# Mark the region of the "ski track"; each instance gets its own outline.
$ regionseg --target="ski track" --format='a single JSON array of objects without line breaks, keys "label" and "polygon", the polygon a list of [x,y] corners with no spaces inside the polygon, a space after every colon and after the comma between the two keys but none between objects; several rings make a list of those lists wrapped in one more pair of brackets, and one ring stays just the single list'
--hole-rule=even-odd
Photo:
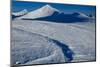
[{"label": "ski track", "polygon": [[[57,48],[59,46],[61,50],[60,51],[62,52],[58,53],[60,52],[55,52],[60,54],[56,55],[56,57],[62,54],[63,52],[65,58],[66,57],[67,57],[67,61],[72,62],[78,61],[82,61],[95,60],[95,30],[91,29],[91,27],[88,27],[88,24],[87,26],[85,25],[74,23],[76,24],[70,23],[72,24],[68,23],[69,24],[65,23],[67,24],[61,23],[55,23],[44,21],[34,21],[30,20],[32,21],[27,20],[29,21],[25,20],[15,20],[11,23],[13,23],[12,26],[12,28],[15,28],[26,31],[27,32],[33,33],[33,34],[35,33],[44,37],[47,37],[51,41],[56,44]],[[25,64],[39,64],[46,63],[48,62],[49,64],[51,60],[50,59],[46,60],[48,59],[45,60],[44,58],[53,58],[50,56],[55,56],[55,53],[49,56],[50,57],[45,57],[44,57],[40,59],[40,58],[34,61],[31,61]],[[72,56],[73,52],[75,53],[74,57]],[[55,63],[59,63],[60,61],[59,62],[55,62]],[[64,62],[66,61],[62,61],[60,62]],[[43,62],[44,60],[45,62]],[[69,50],[71,51],[68,51]]]}]

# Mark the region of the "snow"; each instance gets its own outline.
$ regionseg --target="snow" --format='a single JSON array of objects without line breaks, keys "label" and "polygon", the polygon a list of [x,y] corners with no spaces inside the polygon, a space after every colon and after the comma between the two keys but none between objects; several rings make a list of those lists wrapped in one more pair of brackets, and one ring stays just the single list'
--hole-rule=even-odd
[{"label": "snow", "polygon": [[[30,34],[26,36],[26,33],[20,32],[22,33],[15,32],[14,34],[12,31],[14,38],[11,39],[16,41],[12,41],[12,48],[14,48],[15,50],[12,49],[12,51],[16,51],[12,53],[17,54],[21,56],[27,56],[28,54],[26,53],[30,53],[30,54],[29,55],[29,56],[33,56],[33,58],[31,60],[27,58],[28,60],[29,61],[25,64],[40,64],[52,63],[69,62],[70,62],[70,61],[68,61],[68,57],[67,57],[67,61],[64,60],[65,56],[64,57],[64,52],[62,52],[63,48],[62,50],[61,47],[54,43],[53,39],[62,42],[60,43],[64,43],[67,46],[69,46],[69,49],[74,52],[73,60],[71,60],[71,62],[75,62],[82,61],[90,61],[95,60],[95,28],[94,30],[95,26],[95,23],[87,23],[89,22],[82,23],[78,22],[80,23],[57,23],[45,21],[26,20],[15,20],[11,23],[13,23],[12,28],[16,28],[20,30],[24,30],[24,31],[32,33],[30,36]],[[16,59],[16,58],[14,63],[11,64],[13,64],[17,61],[20,61],[22,65],[26,63],[23,61],[27,59],[23,58],[25,59],[20,59],[22,58],[20,57],[19,56],[17,60]],[[53,43],[50,42],[45,42],[45,40],[48,41],[48,39],[49,38],[50,40],[51,38]],[[52,55],[50,54],[53,50],[54,53]],[[52,46],[48,46],[48,44],[53,44]],[[25,54],[23,55],[22,54],[25,49]],[[20,49],[20,51],[16,50],[16,49]],[[36,57],[39,56],[39,57],[37,60]],[[24,50],[21,48],[25,48]],[[12,54],[13,57],[15,57],[17,56],[13,56]],[[12,58],[12,62],[13,62],[13,60]],[[47,38],[44,37],[49,37]],[[43,52],[46,51],[48,52]],[[46,53],[48,54],[43,54]],[[38,47],[37,45],[38,43]],[[31,51],[33,50],[33,52]],[[30,51],[31,52],[32,52],[31,54]],[[35,33],[37,34],[34,34]],[[41,35],[43,36],[40,36]],[[38,42],[39,41],[41,42]],[[19,53],[16,53],[17,52]],[[48,56],[49,55],[51,56]],[[44,58],[41,58],[42,57]],[[19,59],[21,60],[18,60]]]},{"label": "snow", "polygon": [[19,12],[13,12],[12,15],[16,16],[20,16],[24,15],[28,13],[27,9],[25,9]]},{"label": "snow", "polygon": [[[28,12],[27,12],[28,13],[24,15],[16,18],[17,17],[13,17],[16,19],[20,19],[29,20],[34,20],[32,19],[37,20],[46,21],[59,22],[63,22],[63,23],[67,22],[71,23],[69,22],[87,22],[91,21],[91,22],[95,20],[96,19],[92,19],[94,18],[88,16],[85,14],[81,12],[76,12],[71,14],[67,14],[57,9],[52,7],[53,6],[46,4],[48,5],[45,5],[35,10]],[[25,10],[22,11],[17,13],[18,14],[14,13],[17,15],[22,14],[26,12]]]},{"label": "snow", "polygon": [[[95,22],[91,20],[93,22],[88,21],[88,22],[83,21],[81,22],[66,22],[68,20],[63,20],[64,22],[61,22],[58,20],[54,17],[53,19],[55,18],[55,20],[59,21],[59,23],[54,21],[38,20],[35,19],[36,18],[46,17],[50,16],[51,16],[51,18],[56,11],[59,15],[57,16],[60,16],[65,13],[60,13],[60,11],[54,8],[49,5],[46,5],[36,10],[29,12],[26,14],[20,17],[15,18],[17,19],[12,20],[12,30],[11,35],[12,33],[11,44],[11,64],[14,65],[18,64],[22,65],[33,64],[43,64],[58,63],[71,62],[88,61],[94,61],[95,59]],[[73,16],[72,15],[79,17],[78,20],[81,18],[80,21],[83,18],[87,18],[89,17],[82,13],[74,13],[70,16],[71,20]],[[16,15],[20,15],[27,11],[25,10],[23,11],[16,14]],[[64,15],[64,16],[61,17],[61,19],[65,19],[66,16],[69,18],[69,15]],[[29,19],[27,20],[22,20],[24,19]],[[76,20],[75,18],[75,17],[73,18]],[[48,18],[44,18],[46,19]],[[33,20],[34,18],[35,20]]]},{"label": "snow", "polygon": [[83,18],[81,17],[86,18],[90,18],[88,16],[81,12],[76,12],[72,14],[75,15],[78,17]]},{"label": "snow", "polygon": [[25,19],[25,18],[29,19],[33,19],[43,17],[49,16],[53,14],[53,13],[57,11],[58,12],[60,11],[54,8],[49,5],[46,5],[36,10],[34,10],[23,16],[16,19]]},{"label": "snow", "polygon": [[[24,65],[31,64],[39,64],[54,63],[59,63],[71,61],[70,60],[71,57],[66,56],[65,58],[65,56],[66,55],[70,53],[71,53],[70,56],[72,56],[71,49],[70,51],[69,47],[65,47],[66,49],[67,50],[62,50],[63,48],[61,47],[63,47],[60,42],[55,40],[54,42],[54,40],[44,36],[37,34],[36,34],[32,32],[28,32],[24,30],[16,28],[17,27],[13,27],[12,30],[12,35],[13,33],[12,38],[12,42],[10,43],[12,43],[11,47],[12,45],[11,52],[12,50],[11,55],[11,59],[12,57],[11,62],[12,66],[13,64],[15,65],[19,64],[23,65],[24,63]],[[63,52],[64,51],[66,51],[66,54],[64,55]],[[59,46],[56,44],[59,43]]]}]

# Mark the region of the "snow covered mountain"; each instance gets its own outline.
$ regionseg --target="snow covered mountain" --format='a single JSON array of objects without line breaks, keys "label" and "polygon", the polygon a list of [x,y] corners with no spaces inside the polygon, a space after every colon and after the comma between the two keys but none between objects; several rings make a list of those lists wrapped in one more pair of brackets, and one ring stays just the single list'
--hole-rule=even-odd
[{"label": "snow covered mountain", "polygon": [[38,20],[49,21],[55,22],[60,23],[58,22],[63,23],[67,23],[80,22],[90,22],[91,19],[93,21],[91,17],[89,17],[83,13],[76,12],[71,14],[66,14],[62,12],[63,13],[59,12],[54,12],[51,16],[43,17],[34,19],[34,20]]},{"label": "snow covered mountain", "polygon": [[13,12],[12,14],[12,18],[14,18],[22,16],[28,13],[27,9],[25,9],[19,12]]},{"label": "snow covered mountain", "polygon": [[[37,64],[45,64],[58,63],[73,62],[90,61],[95,61],[96,57],[95,52],[95,33],[95,16],[92,16],[92,14],[88,15],[85,14],[78,11],[71,14],[66,14],[67,12],[65,13],[49,5],[46,5],[40,8],[29,12],[25,9],[19,12],[13,13],[12,14],[12,18],[13,16],[14,20],[12,20],[12,30],[11,35],[12,33],[11,42],[11,65],[15,65],[15,66],[16,67],[16,65],[22,65]],[[91,23],[92,22],[94,23]]]},{"label": "snow covered mountain", "polygon": [[24,15],[28,12],[27,9],[25,9],[19,12],[12,13],[12,15],[19,16]]},{"label": "snow covered mountain", "polygon": [[[31,20],[38,20],[47,21],[60,22],[67,23],[80,22],[88,22],[92,20],[93,22],[93,19],[85,14],[80,12],[76,12],[71,14],[67,14],[57,9],[56,9],[49,5],[46,5],[42,7],[33,11],[29,12],[26,14],[17,18],[18,19]],[[21,13],[21,12],[20,11],[20,13]],[[18,14],[17,13],[17,15],[18,15]]]},{"label": "snow covered mountain", "polygon": [[88,18],[88,16],[83,13],[79,12],[76,12],[71,15],[75,16],[84,18]]},{"label": "snow covered mountain", "polygon": [[[11,47],[12,45],[11,52],[11,64],[14,65],[18,64],[20,65],[37,64],[43,64],[58,63],[73,62],[90,61],[94,61],[95,59],[95,23],[87,23],[90,22],[94,22],[90,20],[92,16],[88,16],[83,13],[77,12],[70,14],[66,14],[54,8],[49,5],[46,5],[42,7],[41,8],[34,11],[29,12],[26,14],[16,18],[15,20],[12,20],[12,34]],[[18,14],[16,14],[16,16],[21,15],[20,13]],[[80,22],[78,23],[72,23],[74,22]]]},{"label": "snow covered mountain", "polygon": [[33,19],[43,17],[49,16],[53,14],[54,12],[58,12],[60,11],[54,8],[49,5],[46,5],[34,11],[32,11],[25,15],[17,19]]}]

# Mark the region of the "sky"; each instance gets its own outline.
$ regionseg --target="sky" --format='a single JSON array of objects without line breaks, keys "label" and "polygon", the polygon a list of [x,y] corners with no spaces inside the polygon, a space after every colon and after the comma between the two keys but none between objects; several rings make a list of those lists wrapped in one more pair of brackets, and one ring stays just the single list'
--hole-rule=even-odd
[{"label": "sky", "polygon": [[50,3],[36,2],[30,2],[16,1],[12,1],[12,11],[15,12],[22,11],[20,10],[27,9],[28,11],[32,11],[36,9],[40,8],[45,5],[48,4],[57,9],[65,13],[81,12],[86,14],[89,15],[90,15],[90,14],[95,16],[96,14],[95,15],[96,10],[96,6],[82,5],[66,4],[54,3]]}]

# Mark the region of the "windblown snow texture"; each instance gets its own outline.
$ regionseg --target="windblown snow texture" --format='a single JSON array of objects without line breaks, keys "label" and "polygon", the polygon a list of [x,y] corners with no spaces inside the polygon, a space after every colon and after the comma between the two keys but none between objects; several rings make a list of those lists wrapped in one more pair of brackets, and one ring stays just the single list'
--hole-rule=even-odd
[{"label": "windblown snow texture", "polygon": [[20,16],[13,19],[15,20],[12,20],[12,30],[11,35],[12,33],[11,44],[11,64],[14,65],[20,65],[37,64],[43,64],[60,63],[70,62],[87,61],[94,61],[95,59],[95,18],[88,16],[82,13],[77,12],[72,14],[66,14],[54,8],[49,5],[45,5],[39,9],[29,12],[28,13],[25,9],[25,13],[24,10],[13,15]]},{"label": "windblown snow texture", "polygon": [[14,28],[13,27],[12,32],[14,36],[12,36],[12,38],[13,42],[11,43],[16,44],[11,46],[13,46],[11,50],[13,51],[11,57],[12,55],[12,64],[39,64],[54,63],[59,63],[71,61],[73,58],[73,53],[69,48],[68,46],[56,40],[52,39],[49,38],[41,35],[26,31],[16,28]]}]

